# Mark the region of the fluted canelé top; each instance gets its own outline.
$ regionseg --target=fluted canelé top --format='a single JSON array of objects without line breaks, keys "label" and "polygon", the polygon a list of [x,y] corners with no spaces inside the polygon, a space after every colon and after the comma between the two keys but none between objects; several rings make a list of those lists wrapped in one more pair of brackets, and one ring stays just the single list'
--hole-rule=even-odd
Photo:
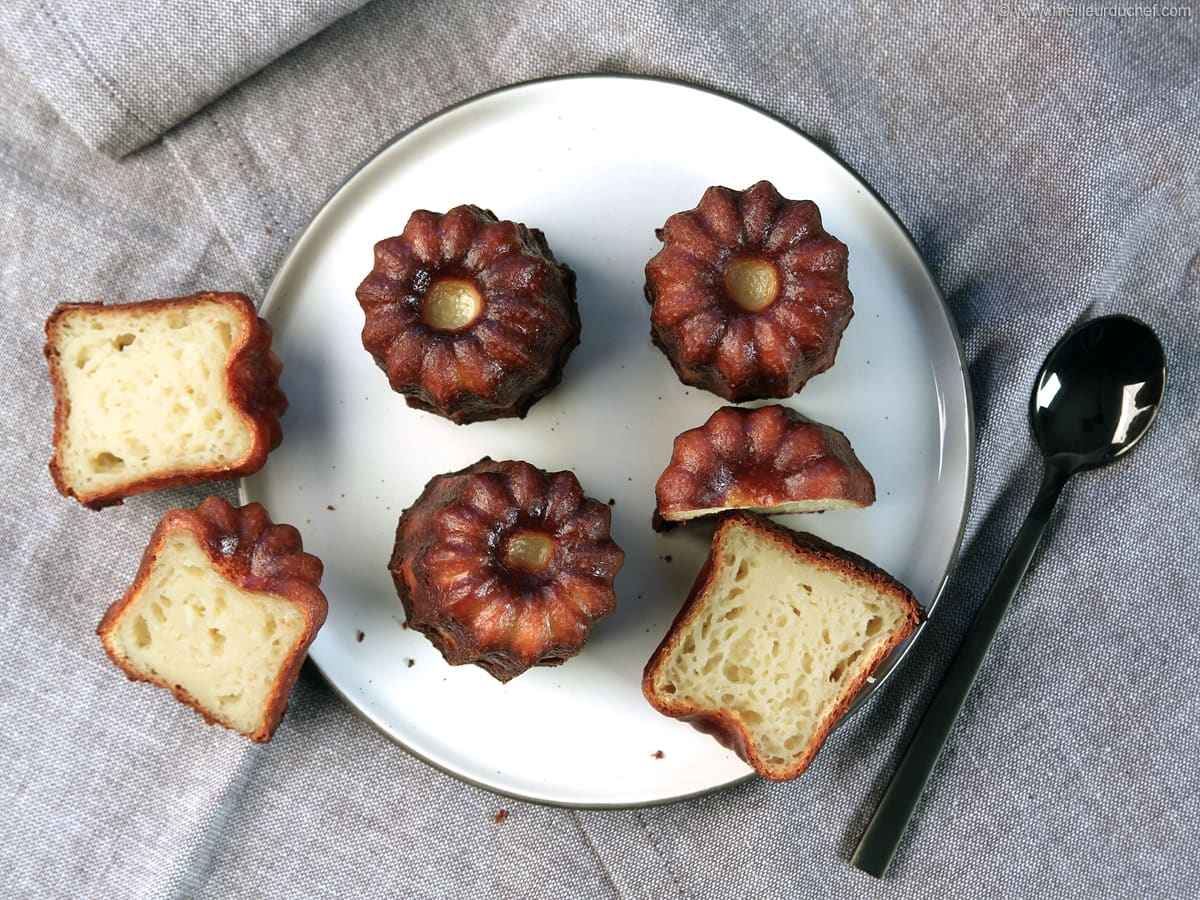
[{"label": "fluted canel\u00e9 top", "polygon": [[847,278],[848,248],[823,229],[819,209],[811,200],[787,200],[766,180],[744,191],[710,186],[695,209],[672,215],[657,233],[665,246],[646,264],[646,297],[652,304],[652,339],[667,355],[681,380],[734,402],[791,396],[809,380],[833,364],[842,334],[854,312]]},{"label": "fluted canel\u00e9 top", "polygon": [[421,210],[413,212],[402,234],[376,243],[373,268],[356,291],[366,318],[361,339],[396,391],[404,395],[410,406],[439,414],[459,424],[522,415],[558,383],[569,354],[579,342],[580,320],[575,301],[575,277],[569,268],[556,261],[541,231],[510,221],[499,221],[492,212],[464,204],[442,214]]},{"label": "fluted canel\u00e9 top", "polygon": [[576,476],[568,471],[548,473],[524,461],[494,461],[486,457],[461,471],[433,477],[415,503],[400,516],[390,569],[410,627],[423,632],[451,664],[476,663],[503,682],[536,665],[557,665],[580,651],[595,621],[615,610],[614,580],[625,554],[610,536],[611,511],[605,503],[586,497]]}]

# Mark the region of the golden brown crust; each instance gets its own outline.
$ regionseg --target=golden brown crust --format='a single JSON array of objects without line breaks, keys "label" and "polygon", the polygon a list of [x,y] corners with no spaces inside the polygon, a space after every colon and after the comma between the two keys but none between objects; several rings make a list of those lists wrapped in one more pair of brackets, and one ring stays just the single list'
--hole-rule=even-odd
[{"label": "golden brown crust", "polygon": [[[47,339],[44,349],[55,394],[54,437],[55,452],[48,466],[56,488],[63,496],[73,497],[86,507],[95,510],[122,503],[125,498],[150,491],[240,477],[258,471],[265,463],[269,452],[282,442],[280,419],[289,404],[279,385],[282,363],[271,350],[272,331],[266,320],[257,316],[254,306],[245,294],[234,292],[199,292],[191,295],[121,304],[83,303],[62,303],[55,307],[45,324]],[[92,493],[78,493],[65,479],[61,470],[59,455],[70,407],[57,347],[58,331],[62,319],[81,309],[134,309],[150,314],[193,303],[215,301],[232,306],[245,323],[240,341],[232,348],[226,374],[230,403],[247,424],[253,435],[252,446],[245,458],[225,465],[166,473],[132,482],[118,488]]]},{"label": "golden brown crust", "polygon": [[807,419],[792,410],[777,404],[754,409],[727,407],[717,409],[701,427],[683,432],[675,438],[671,460],[656,483],[656,523],[686,520],[693,511],[749,507],[763,513],[792,503],[831,500],[863,508],[875,502],[875,484],[841,431]]},{"label": "golden brown crust", "polygon": [[[665,715],[685,721],[701,732],[711,735],[769,780],[784,781],[795,778],[805,770],[823,745],[833,727],[844,714],[866,681],[899,643],[912,634],[921,620],[922,612],[915,598],[907,588],[882,569],[860,556],[807,533],[797,532],[750,513],[736,512],[722,518],[714,534],[710,551],[683,605],[645,667],[642,682],[643,693],[652,706]],[[823,566],[843,572],[859,580],[866,579],[876,588],[891,594],[906,610],[905,625],[883,643],[862,666],[854,680],[847,685],[841,700],[822,720],[804,753],[787,767],[772,767],[757,752],[748,729],[736,715],[721,709],[702,707],[681,701],[658,690],[656,680],[664,663],[673,655],[691,623],[702,611],[701,599],[714,583],[716,562],[722,555],[722,541],[731,529],[739,526],[749,527],[784,550]]]},{"label": "golden brown crust", "polygon": [[[442,215],[424,210],[413,212],[402,234],[375,244],[375,264],[355,293],[366,316],[361,341],[409,406],[447,417],[458,424],[507,417],[523,417],[531,406],[559,383],[569,354],[579,344],[580,320],[575,300],[575,273],[555,259],[541,231],[510,221],[499,221],[491,211],[463,204]],[[432,287],[443,277],[471,284],[481,298],[482,311],[472,323],[453,332],[439,331],[422,320],[422,306]]]},{"label": "golden brown crust", "polygon": [[[833,364],[843,331],[853,315],[853,299],[847,282],[847,247],[824,230],[816,203],[784,199],[768,181],[761,181],[743,192],[718,186],[707,189],[696,209],[672,215],[657,233],[665,246],[646,265],[646,298],[653,305],[651,339],[668,357],[682,382],[713,392],[732,402],[791,396],[809,380]],[[763,309],[750,310],[733,301],[724,287],[730,264],[747,260],[768,265],[776,273],[778,297]]]},{"label": "golden brown crust", "polygon": [[[558,665],[581,650],[594,622],[615,610],[614,578],[624,559],[624,551],[610,538],[611,512],[607,504],[585,496],[577,478],[569,471],[549,473],[522,461],[494,461],[486,457],[465,469],[433,478],[415,503],[400,516],[390,570],[410,627],[423,632],[451,665],[475,663],[504,683],[535,665]],[[520,533],[542,535],[553,549],[544,569],[534,572],[511,566],[503,556],[507,540]]]},{"label": "golden brown crust", "polygon": [[123,596],[111,605],[96,628],[108,657],[133,681],[145,681],[171,690],[175,697],[201,714],[207,723],[234,727],[205,709],[181,687],[136,671],[119,656],[111,638],[122,616],[145,588],[158,555],[170,534],[188,531],[205,551],[215,571],[239,589],[276,596],[292,603],[304,616],[305,628],[295,650],[284,663],[272,691],[261,730],[245,735],[257,743],[269,741],[285,712],[288,699],[311,644],[325,620],[329,605],[319,586],[324,568],[320,558],[304,552],[300,533],[291,525],[273,523],[264,507],[256,502],[237,509],[219,497],[209,497],[194,509],[169,509],[154,531],[132,583]]}]

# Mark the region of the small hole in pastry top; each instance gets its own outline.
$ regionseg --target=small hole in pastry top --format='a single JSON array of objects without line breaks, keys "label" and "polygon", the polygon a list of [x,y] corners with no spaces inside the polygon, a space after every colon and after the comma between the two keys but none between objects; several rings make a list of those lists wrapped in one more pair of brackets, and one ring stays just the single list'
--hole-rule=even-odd
[{"label": "small hole in pastry top", "polygon": [[730,299],[739,306],[749,312],[758,312],[767,308],[777,299],[779,292],[779,277],[777,269],[772,263],[757,257],[737,257],[730,262],[725,271],[723,281],[725,290]]},{"label": "small hole in pastry top", "polygon": [[434,282],[425,297],[421,311],[422,319],[429,327],[446,332],[456,332],[472,325],[481,315],[483,308],[483,298],[476,286],[469,281],[461,278],[441,278]]},{"label": "small hole in pastry top", "polygon": [[136,339],[135,335],[128,333],[123,333],[114,338],[114,345],[119,353],[122,351],[128,346],[132,345]]},{"label": "small hole in pastry top", "polygon": [[554,554],[554,542],[549,536],[535,531],[517,531],[505,541],[503,548],[503,562],[508,567],[531,573],[542,572],[549,564]]}]

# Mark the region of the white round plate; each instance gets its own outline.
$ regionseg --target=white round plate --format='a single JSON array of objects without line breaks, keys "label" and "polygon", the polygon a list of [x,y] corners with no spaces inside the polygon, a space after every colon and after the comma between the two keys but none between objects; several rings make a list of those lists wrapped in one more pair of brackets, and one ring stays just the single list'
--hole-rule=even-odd
[{"label": "white round plate", "polygon": [[[448,109],[407,132],[371,159],[334,194],[294,244],[265,299],[289,400],[284,442],[260,473],[242,482],[243,501],[262,501],[274,519],[300,528],[306,549],[323,559],[330,616],[309,654],[328,680],[359,712],[414,754],[464,780],[523,799],[577,806],[630,806],[676,799],[736,782],[751,770],[712,739],[652,710],[639,691],[642,668],[676,614],[705,556],[711,529],[700,524],[659,536],[650,527],[655,485],[679,432],[700,425],[722,402],[716,395],[683,386],[649,338],[649,308],[643,296],[644,264],[661,246],[654,233],[671,213],[694,207],[709,184],[743,189],[765,177],[785,196],[817,201],[827,229],[848,245],[855,310],[834,366],[787,402],[806,415],[844,431],[876,481],[879,501],[867,510],[786,517],[785,524],[817,533],[874,561],[910,587],[928,610],[935,601],[957,554],[972,472],[971,411],[961,346],[939,292],[903,226],[863,182],[805,136],[759,110],[711,92],[661,80],[598,76],[538,81],[496,91]],[[618,611],[597,625],[583,653],[559,667],[533,669],[504,686],[475,666],[449,667],[421,634],[402,628],[404,617],[387,570],[397,519],[432,476],[469,465],[485,455],[575,471],[589,495],[613,503],[613,536],[628,554],[617,580]],[[444,210],[468,202],[544,231],[555,255],[577,272],[583,335],[560,384],[524,418],[460,426],[407,407],[359,343],[363,317],[354,292],[371,267],[374,242],[399,233],[415,209]]]}]

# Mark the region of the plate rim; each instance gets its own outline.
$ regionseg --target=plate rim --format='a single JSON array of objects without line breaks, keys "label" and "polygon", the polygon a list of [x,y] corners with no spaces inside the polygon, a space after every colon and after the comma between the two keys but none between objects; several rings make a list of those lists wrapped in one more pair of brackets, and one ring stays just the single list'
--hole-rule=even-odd
[{"label": "plate rim", "polygon": [[[869,696],[857,698],[830,731],[831,735],[885,685],[926,631],[958,562],[973,500],[977,458],[975,409],[968,360],[955,318],[943,292],[912,233],[888,203],[852,165],[795,124],[758,105],[726,91],[665,76],[630,73],[583,72],[545,76],[506,84],[460,99],[422,117],[380,145],[349,172],[327,193],[303,226],[292,237],[258,305],[258,314],[265,318],[282,274],[287,271],[308,232],[342,190],[376,159],[417,130],[461,108],[498,95],[550,83],[578,81],[651,82],[705,94],[742,106],[783,126],[846,171],[898,227],[913,252],[942,309],[954,345],[964,393],[966,479],[958,526],[949,558],[917,629],[889,655],[890,667],[873,687]],[[741,785],[757,777],[752,770],[743,777],[687,793],[635,802],[571,802],[526,795],[480,781],[432,760],[395,735],[360,706],[330,678],[315,659],[308,655],[305,661],[319,672],[323,681],[359,718],[415,759],[460,782],[505,798],[556,808],[579,809],[641,809],[684,801]],[[237,481],[238,501],[243,505],[251,501],[247,476]]]}]

